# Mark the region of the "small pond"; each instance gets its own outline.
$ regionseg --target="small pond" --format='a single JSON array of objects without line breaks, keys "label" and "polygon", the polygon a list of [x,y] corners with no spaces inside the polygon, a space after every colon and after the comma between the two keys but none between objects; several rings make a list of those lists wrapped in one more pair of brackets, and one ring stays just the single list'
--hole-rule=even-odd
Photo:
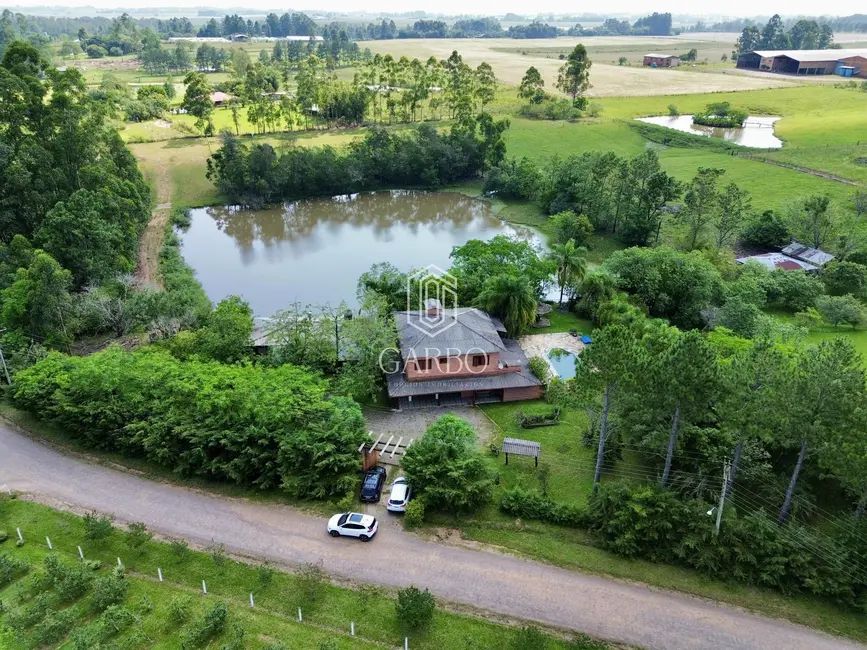
[{"label": "small pond", "polygon": [[761,116],[749,116],[745,122],[743,128],[722,128],[697,125],[692,122],[692,115],[682,115],[678,116],[664,116],[636,118],[640,121],[661,126],[696,135],[722,139],[741,146],[757,148],[781,148],[784,144],[774,133],[774,124],[781,117]]},{"label": "small pond", "polygon": [[256,315],[268,316],[296,301],[302,304],[338,304],[343,300],[354,307],[358,277],[375,263],[388,261],[403,272],[433,264],[447,270],[452,248],[473,239],[487,240],[499,234],[515,236],[543,246],[542,240],[533,230],[510,225],[495,217],[487,202],[448,192],[389,191],[292,202],[273,209],[251,210],[228,206],[192,209],[192,225],[182,236],[182,253],[187,263],[195,272],[210,299],[216,302],[233,293],[248,301]]},{"label": "small pond", "polygon": [[577,355],[569,351],[558,348],[554,348],[547,353],[547,357],[554,371],[560,379],[567,380],[575,377],[577,373],[576,367]]}]

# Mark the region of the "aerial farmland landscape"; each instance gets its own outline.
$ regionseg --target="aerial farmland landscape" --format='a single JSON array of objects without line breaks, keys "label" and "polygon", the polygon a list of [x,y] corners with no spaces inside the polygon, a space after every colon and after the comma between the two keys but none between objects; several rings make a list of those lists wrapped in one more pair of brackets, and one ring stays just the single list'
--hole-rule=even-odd
[{"label": "aerial farmland landscape", "polygon": [[819,11],[811,5],[698,7],[676,0],[646,8],[626,0],[581,11],[559,2],[404,5],[385,0],[306,7],[134,4],[60,2],[51,6],[7,6],[0,18],[0,650],[338,650],[387,648],[409,650],[826,650],[867,648],[867,13],[852,0]]}]

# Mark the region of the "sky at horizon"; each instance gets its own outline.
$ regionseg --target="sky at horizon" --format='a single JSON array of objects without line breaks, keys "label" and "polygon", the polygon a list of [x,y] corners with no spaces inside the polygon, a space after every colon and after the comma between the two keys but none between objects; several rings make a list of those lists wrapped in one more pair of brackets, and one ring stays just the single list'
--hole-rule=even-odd
[{"label": "sky at horizon", "polygon": [[[774,11],[774,7],[760,6],[748,0],[729,0],[724,10],[707,11],[708,7],[700,7],[688,0],[657,0],[651,4],[634,0],[617,0],[598,6],[576,7],[574,3],[563,0],[548,0],[532,4],[519,0],[478,0],[470,5],[463,0],[438,0],[434,2],[416,0],[410,4],[404,0],[368,0],[362,3],[357,0],[327,0],[327,4],[312,7],[282,5],[274,6],[273,0],[266,0],[243,9],[237,0],[209,0],[207,4],[194,0],[144,0],[140,2],[119,5],[117,0],[50,0],[43,3],[0,0],[0,7],[66,7],[73,8],[92,7],[96,9],[169,8],[182,12],[201,8],[236,9],[244,13],[283,13],[287,11],[302,10],[311,13],[328,11],[363,13],[420,11],[447,14],[500,15],[511,12],[523,15],[601,13],[607,15],[644,15],[655,11],[707,16],[712,18],[765,15]],[[828,15],[842,16],[867,12],[864,0],[839,0],[831,7],[820,7]],[[783,16],[817,15],[815,3],[804,0],[793,0],[776,8]]]}]

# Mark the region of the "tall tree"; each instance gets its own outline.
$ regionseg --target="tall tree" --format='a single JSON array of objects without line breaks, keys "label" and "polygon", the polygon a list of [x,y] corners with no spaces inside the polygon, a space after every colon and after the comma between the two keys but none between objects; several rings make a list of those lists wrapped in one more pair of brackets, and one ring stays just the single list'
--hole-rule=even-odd
[{"label": "tall tree", "polygon": [[594,492],[598,489],[608,436],[609,415],[612,403],[617,397],[619,390],[637,379],[640,368],[646,365],[646,361],[640,357],[644,352],[639,344],[638,338],[634,329],[624,325],[614,324],[595,332],[593,344],[582,352],[582,381],[589,386],[602,388],[602,403],[593,486]]},{"label": "tall tree", "polygon": [[829,196],[814,195],[802,200],[791,206],[788,215],[788,226],[790,231],[800,242],[816,248],[822,248],[833,236],[838,226],[837,220]]},{"label": "tall tree", "polygon": [[684,207],[680,214],[680,218],[685,222],[688,228],[688,250],[693,250],[698,246],[700,239],[706,228],[719,213],[719,194],[717,188],[717,182],[720,176],[725,173],[725,170],[713,168],[699,168],[697,174],[688,185],[684,197]]},{"label": "tall tree", "polygon": [[661,487],[667,487],[672,463],[676,450],[682,419],[690,419],[703,416],[716,392],[718,377],[718,363],[716,353],[701,334],[694,330],[678,332],[672,336],[667,333],[665,348],[657,361],[653,362],[658,388],[662,395],[662,400],[669,408],[672,415],[670,433],[666,450],[665,463],[661,479]]},{"label": "tall tree", "polygon": [[802,349],[798,354],[788,374],[786,400],[787,408],[781,413],[786,416],[787,427],[794,439],[800,441],[799,451],[777,520],[779,524],[785,523],[789,516],[792,500],[808,449],[812,447],[820,448],[843,435],[860,428],[862,423],[855,421],[865,397],[865,378],[862,358],[850,341],[839,337]]},{"label": "tall tree", "polygon": [[557,88],[571,97],[574,101],[591,87],[589,79],[592,62],[589,58],[585,47],[579,43],[574,48],[567,57],[566,63],[558,70]]},{"label": "tall tree", "polygon": [[556,266],[556,277],[560,292],[558,307],[562,308],[564,292],[567,287],[573,286],[583,281],[587,270],[586,249],[575,245],[574,239],[569,239],[566,243],[552,243],[549,258]]},{"label": "tall tree", "polygon": [[718,209],[713,220],[716,231],[716,241],[717,249],[732,245],[739,234],[751,210],[751,199],[748,192],[739,188],[735,183],[729,183],[719,195],[718,202]]},{"label": "tall tree", "polygon": [[492,277],[487,281],[477,299],[480,307],[500,318],[506,328],[508,336],[514,337],[526,331],[535,320],[538,304],[535,289],[526,277],[509,274],[503,274]]},{"label": "tall tree", "polygon": [[202,73],[196,72],[191,72],[186,75],[184,81],[186,88],[182,106],[185,110],[196,118],[196,127],[208,136],[213,135],[214,129],[212,118],[214,107],[211,97],[212,89]]},{"label": "tall tree", "polygon": [[526,100],[533,104],[537,104],[543,101],[545,96],[544,87],[544,81],[537,68],[531,66],[526,72],[521,81],[518,91],[518,97]]}]

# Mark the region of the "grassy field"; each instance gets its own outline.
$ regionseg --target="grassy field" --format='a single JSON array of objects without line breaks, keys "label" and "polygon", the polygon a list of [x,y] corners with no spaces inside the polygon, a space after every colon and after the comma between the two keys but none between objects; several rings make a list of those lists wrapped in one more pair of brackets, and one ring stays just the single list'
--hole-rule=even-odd
[{"label": "grassy field", "polygon": [[[68,565],[78,564],[77,545],[81,545],[86,558],[103,564],[95,576],[107,576],[121,557],[130,589],[123,606],[135,615],[131,624],[113,635],[128,648],[144,647],[175,650],[181,647],[181,637],[204,612],[218,602],[227,603],[229,611],[227,630],[208,640],[210,648],[234,640],[234,626],[241,626],[246,633],[242,647],[257,650],[278,642],[284,647],[339,650],[401,647],[404,634],[395,615],[393,595],[373,587],[347,588],[324,581],[306,580],[295,574],[234,561],[217,547],[206,552],[177,553],[170,544],[151,540],[133,551],[122,531],[114,530],[107,539],[87,542],[82,518],[25,501],[0,497],[0,527],[13,533],[20,527],[26,544],[16,548],[11,539],[0,545],[0,551],[30,564],[30,570],[7,584],[0,583],[0,599],[6,606],[0,624],[20,611],[43,612],[34,614],[32,623],[17,633],[10,650],[23,650],[48,645],[36,641],[38,632],[67,613],[71,618],[58,632],[50,647],[72,649],[71,637],[78,631],[99,625],[89,594],[64,600],[53,590],[35,586],[34,577],[42,572],[39,567],[50,553]],[[428,631],[409,634],[412,649],[463,650],[468,647],[505,647],[516,633],[507,626],[439,609]],[[170,602],[181,599],[189,603],[189,618],[183,623],[170,623]],[[567,644],[561,637],[549,636],[549,648],[566,650]],[[157,581],[157,567],[161,568],[165,582]],[[48,550],[45,538],[50,537],[54,552]],[[350,636],[350,620],[355,623],[355,636]],[[299,606],[303,613],[303,622],[296,621]],[[207,595],[202,595],[202,580],[207,586]],[[255,608],[250,607],[249,595],[253,594]],[[47,608],[38,598],[47,598]]]},{"label": "grassy field", "polygon": [[[850,326],[841,326],[835,327],[828,325],[810,329],[805,342],[809,344],[814,344],[824,340],[840,337],[850,341],[857,350],[867,359],[867,328],[862,327],[854,328]],[[771,314],[776,318],[782,321],[793,324],[796,322],[794,315],[785,312],[777,311],[772,311]]]}]

